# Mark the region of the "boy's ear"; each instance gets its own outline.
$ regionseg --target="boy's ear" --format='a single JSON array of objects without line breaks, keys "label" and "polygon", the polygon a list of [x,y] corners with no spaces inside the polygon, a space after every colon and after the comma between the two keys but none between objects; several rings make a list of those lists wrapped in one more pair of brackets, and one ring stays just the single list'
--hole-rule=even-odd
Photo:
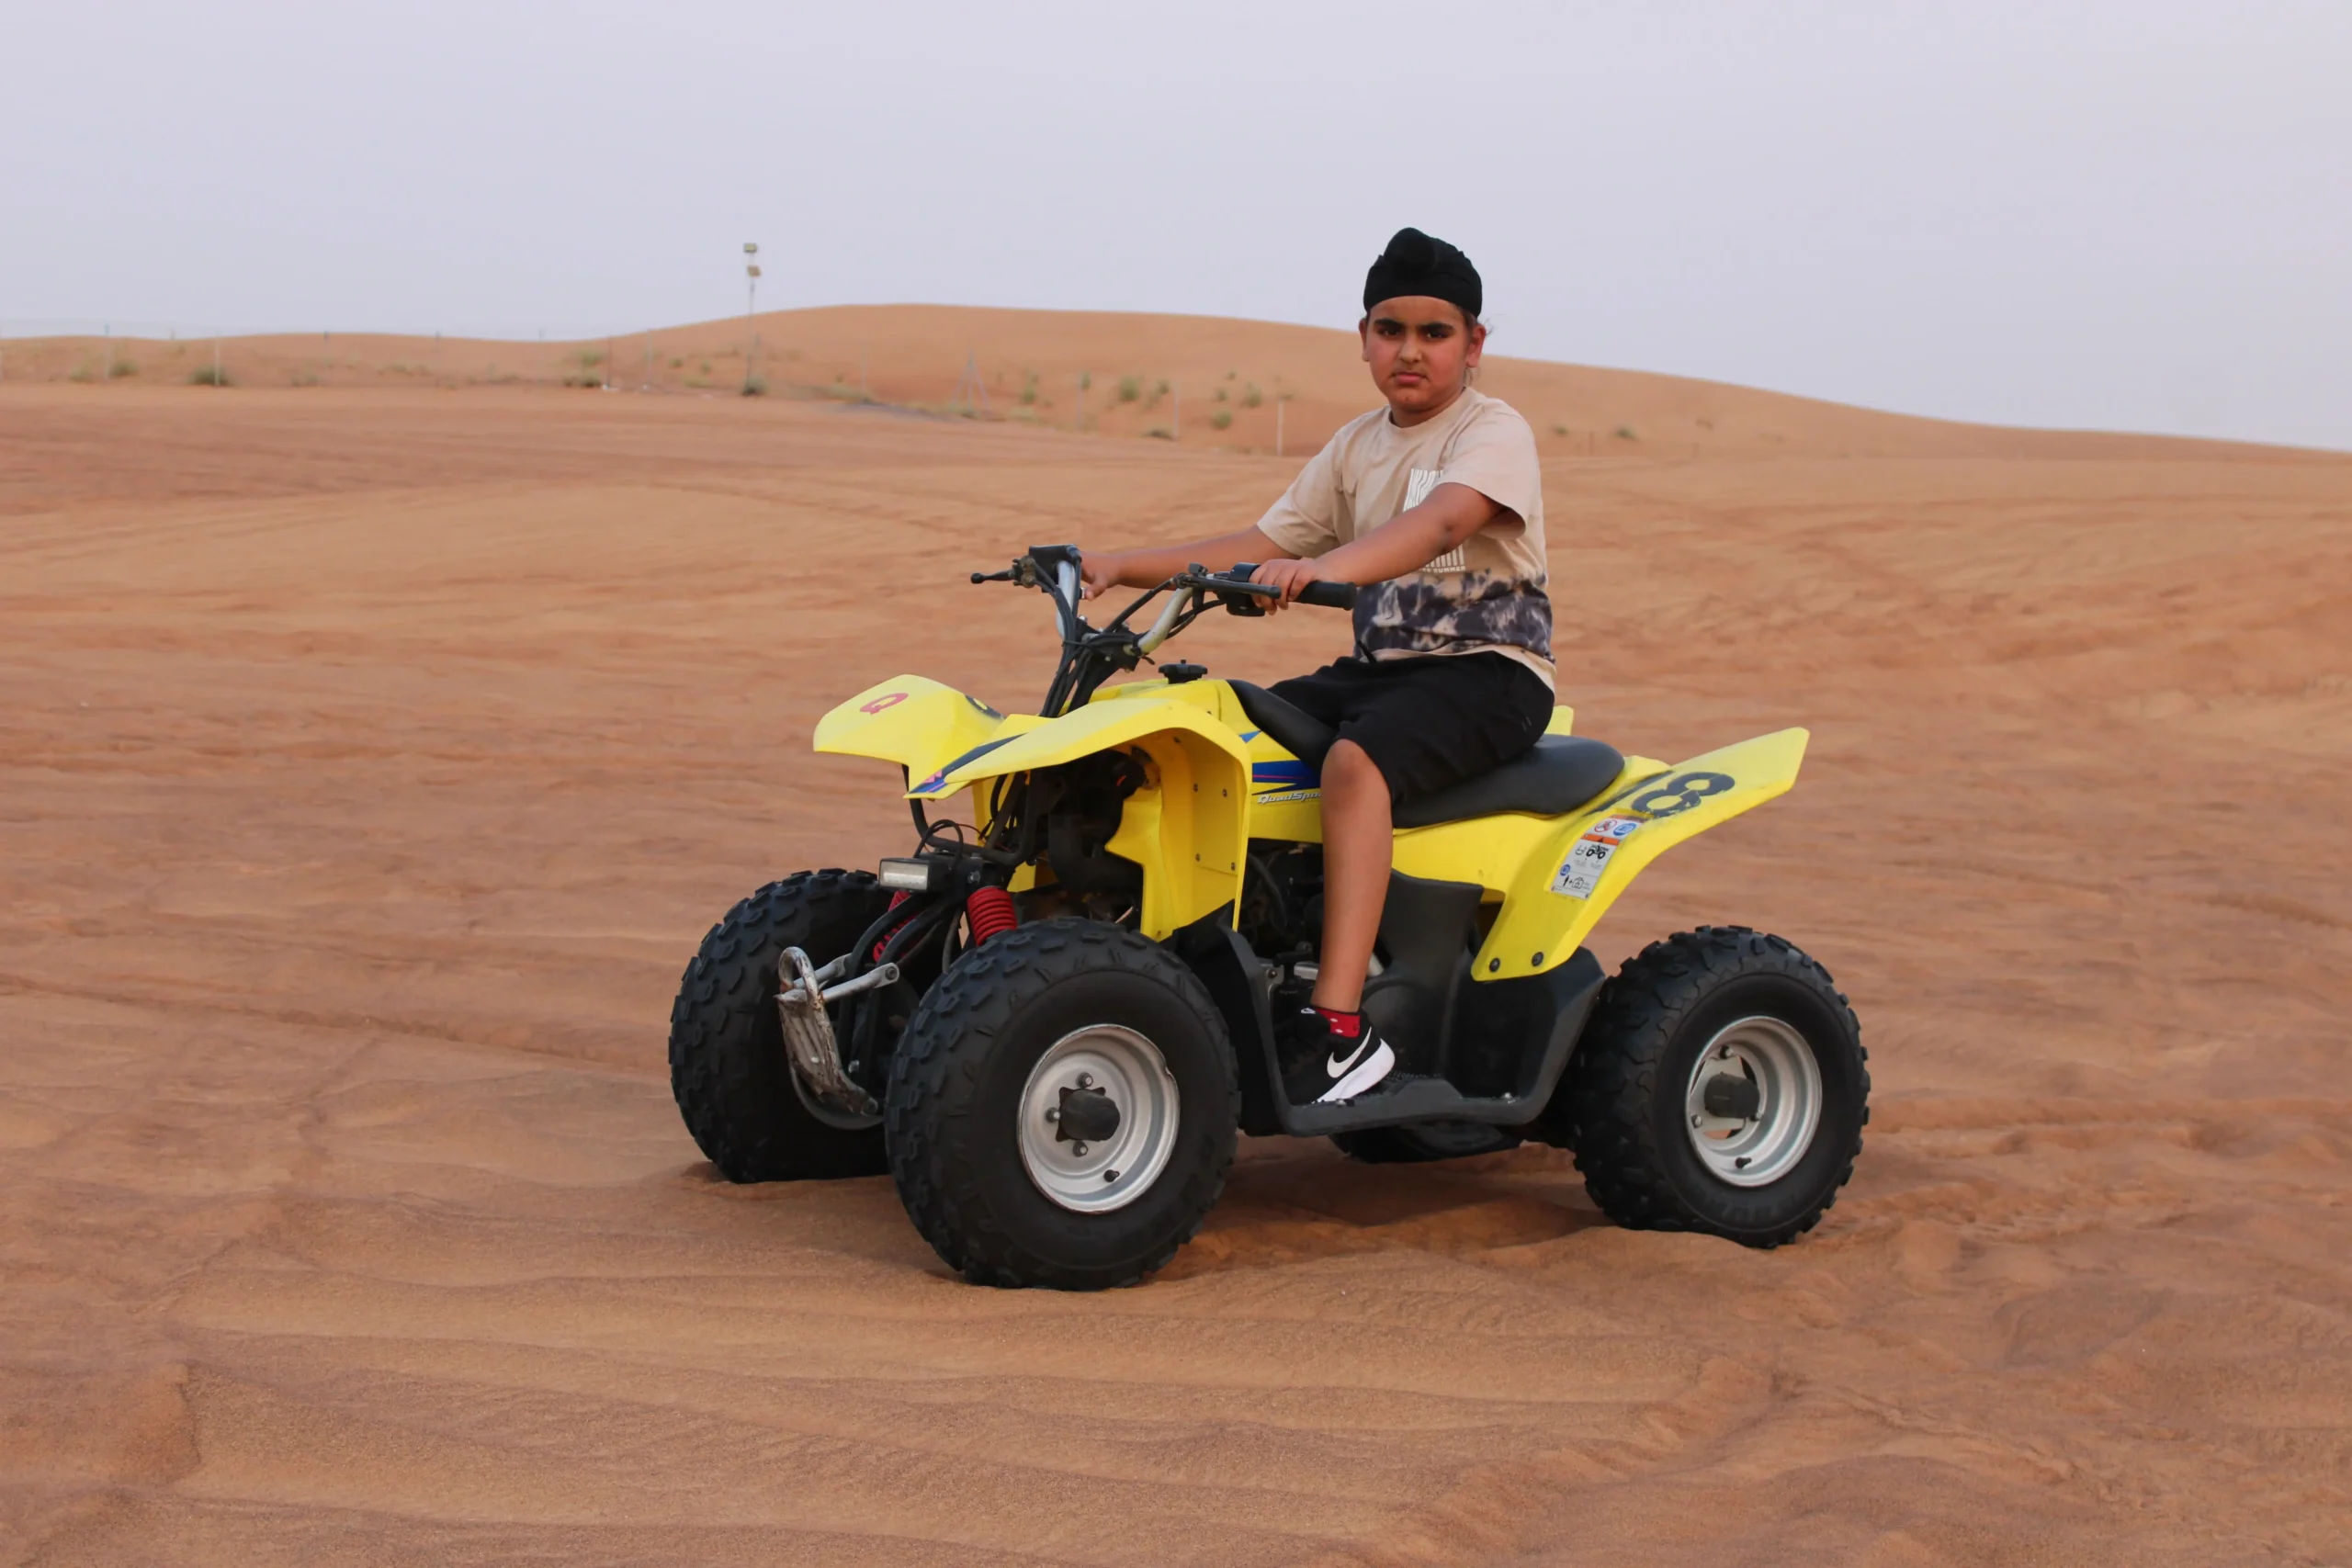
[{"label": "boy's ear", "polygon": [[1360,343],[1360,356],[1365,364],[1370,362],[1369,341],[1369,317],[1368,313],[1360,319],[1358,325]]}]

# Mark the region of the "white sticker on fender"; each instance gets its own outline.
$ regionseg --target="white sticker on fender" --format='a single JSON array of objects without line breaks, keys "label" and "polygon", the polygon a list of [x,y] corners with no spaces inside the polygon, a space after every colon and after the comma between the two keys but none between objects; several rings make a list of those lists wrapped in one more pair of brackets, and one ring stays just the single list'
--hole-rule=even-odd
[{"label": "white sticker on fender", "polygon": [[1590,897],[1613,854],[1623,840],[1642,825],[1642,818],[1614,816],[1596,820],[1572,846],[1551,884],[1553,893],[1581,899]]}]

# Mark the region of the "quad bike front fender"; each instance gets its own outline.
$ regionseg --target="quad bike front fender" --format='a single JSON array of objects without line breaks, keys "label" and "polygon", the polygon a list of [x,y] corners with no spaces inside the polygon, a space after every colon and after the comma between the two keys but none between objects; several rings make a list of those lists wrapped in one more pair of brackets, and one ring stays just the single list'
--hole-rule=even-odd
[{"label": "quad bike front fender", "polygon": [[1506,890],[1503,906],[1476,961],[1475,976],[1480,982],[1546,972],[1569,959],[1616,897],[1645,867],[1668,848],[1782,794],[1793,785],[1810,735],[1804,728],[1790,728],[1725,747],[1670,767],[1636,757],[1610,794],[1557,827],[1521,863]]},{"label": "quad bike front fender", "polygon": [[874,757],[905,766],[910,783],[927,782],[997,734],[1011,721],[978,699],[922,676],[900,675],[867,689],[826,713],[816,728],[813,749],[819,752]]},{"label": "quad bike front fender", "polygon": [[1250,765],[1247,747],[1234,731],[1193,700],[1141,696],[1090,704],[1077,712],[1016,731],[1009,719],[992,742],[909,792],[916,800],[940,797],[998,777],[1057,766],[1111,750],[1137,753],[1145,760],[1148,783],[1126,800],[1119,829],[1104,848],[1142,866],[1144,891],[1138,917],[1143,933],[1158,942],[1224,907],[1238,908],[1249,829]]}]

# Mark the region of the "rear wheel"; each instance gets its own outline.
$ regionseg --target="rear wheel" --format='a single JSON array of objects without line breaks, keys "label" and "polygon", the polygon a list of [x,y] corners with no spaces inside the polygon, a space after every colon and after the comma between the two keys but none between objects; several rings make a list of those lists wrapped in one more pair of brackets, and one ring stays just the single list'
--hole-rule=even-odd
[{"label": "rear wheel", "polygon": [[1523,1140],[1518,1133],[1482,1123],[1458,1120],[1440,1120],[1333,1134],[1330,1141],[1349,1157],[1366,1164],[1422,1163],[1502,1152],[1517,1147]]},{"label": "rear wheel", "polygon": [[989,941],[954,964],[922,1001],[893,1059],[886,1107],[889,1166],[910,1218],[944,1261],[975,1283],[1094,1290],[1132,1283],[1170,1260],[1216,1201],[1235,1149],[1238,1100],[1235,1059],[1216,1006],[1188,965],[1141,935],[1102,922],[1057,919],[1023,926]]},{"label": "rear wheel", "polygon": [[1823,967],[1784,940],[1737,927],[1708,927],[1656,942],[1624,965],[1605,987],[1553,1104],[1532,1131],[1573,1151],[1592,1200],[1616,1223],[1634,1228],[1701,1231],[1757,1247],[1775,1247],[1812,1228],[1850,1177],[1868,1118],[1869,1077],[1856,1018]]},{"label": "rear wheel", "polygon": [[709,931],[685,972],[673,1010],[670,1055],[673,1097],[697,1145],[729,1181],[744,1182],[874,1175],[887,1168],[880,1118],[850,1116],[823,1105],[809,1095],[790,1066],[776,1007],[779,960],[786,946],[799,946],[819,966],[842,954],[888,907],[889,896],[868,873],[827,870],[797,874],[767,886],[737,905]]}]

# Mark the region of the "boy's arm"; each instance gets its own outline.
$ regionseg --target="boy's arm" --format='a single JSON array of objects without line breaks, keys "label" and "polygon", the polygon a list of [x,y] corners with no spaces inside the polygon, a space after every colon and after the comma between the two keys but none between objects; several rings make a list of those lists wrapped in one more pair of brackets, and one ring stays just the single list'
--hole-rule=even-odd
[{"label": "boy's arm", "polygon": [[1319,579],[1371,585],[1415,571],[1453,548],[1510,511],[1479,491],[1464,484],[1449,482],[1437,485],[1424,501],[1362,537],[1312,559],[1274,562],[1254,574],[1255,580],[1283,588],[1285,604],[1295,599],[1307,582]]},{"label": "boy's arm", "polygon": [[1090,599],[1115,586],[1154,587],[1195,562],[1213,571],[1223,571],[1243,560],[1273,563],[1295,560],[1338,542],[1332,521],[1337,502],[1334,452],[1348,433],[1344,429],[1307,461],[1284,493],[1252,527],[1189,544],[1085,556],[1082,561],[1083,592]]},{"label": "boy's arm", "polygon": [[1082,557],[1083,597],[1091,599],[1114,587],[1153,588],[1195,563],[1212,571],[1222,571],[1243,560],[1272,561],[1295,558],[1256,526],[1182,546],[1148,547],[1126,551],[1087,554]]}]

